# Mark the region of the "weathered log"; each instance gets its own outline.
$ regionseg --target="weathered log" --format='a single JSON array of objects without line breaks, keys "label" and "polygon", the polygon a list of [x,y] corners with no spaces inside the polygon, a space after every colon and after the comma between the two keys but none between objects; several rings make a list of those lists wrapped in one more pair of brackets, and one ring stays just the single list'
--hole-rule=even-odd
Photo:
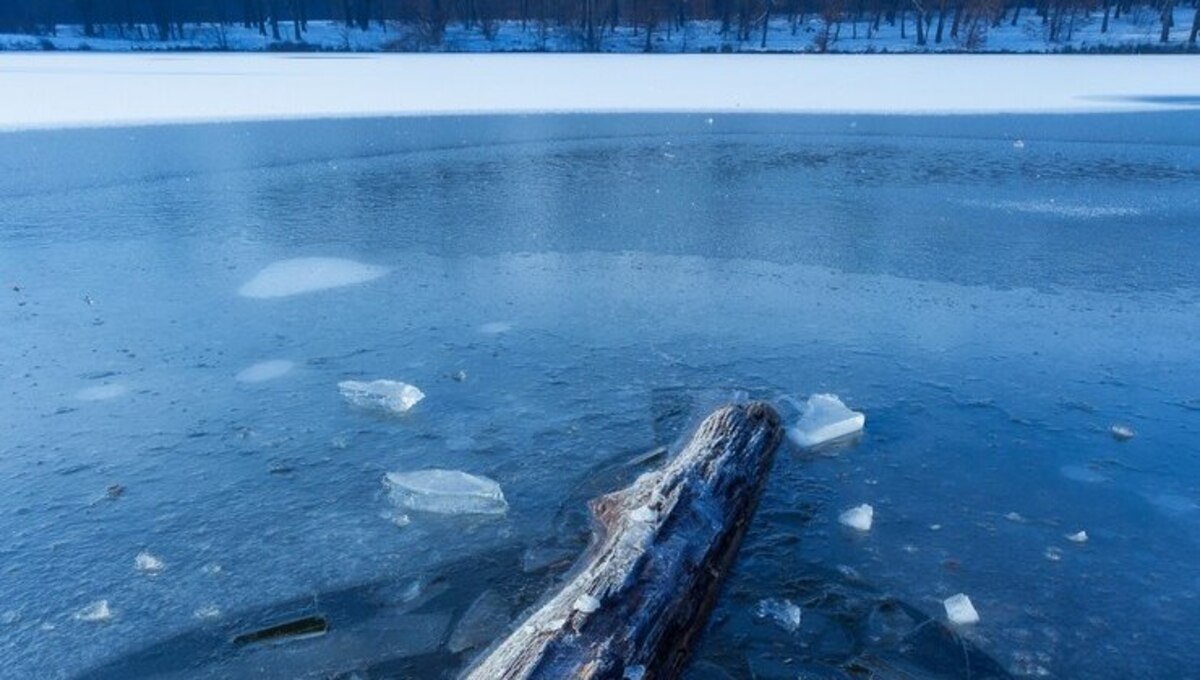
[{"label": "weathered log", "polygon": [[656,680],[676,678],[683,669],[692,641],[701,630],[753,514],[782,432],[778,413],[764,402],[722,407],[702,422],[683,451],[659,470],[642,475],[629,487],[593,500],[594,532],[592,543],[561,589],[543,602],[508,637],[487,651],[463,676],[468,680],[533,680],[646,678]]}]

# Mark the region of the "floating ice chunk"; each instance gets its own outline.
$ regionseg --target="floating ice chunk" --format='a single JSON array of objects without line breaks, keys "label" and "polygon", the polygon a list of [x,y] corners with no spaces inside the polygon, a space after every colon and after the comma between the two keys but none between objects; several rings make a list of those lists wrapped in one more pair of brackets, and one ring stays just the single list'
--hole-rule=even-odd
[{"label": "floating ice chunk", "polygon": [[944,600],[943,604],[949,621],[954,624],[961,625],[971,625],[979,622],[980,618],[978,613],[967,595],[959,593]]},{"label": "floating ice chunk", "polygon": [[1115,424],[1110,427],[1110,432],[1114,439],[1118,441],[1127,441],[1133,438],[1136,433],[1131,427],[1121,424]]},{"label": "floating ice chunk", "polygon": [[493,480],[453,470],[431,469],[411,472],[393,472],[385,475],[384,482],[393,503],[407,509],[444,514],[504,514],[508,507],[500,486]]},{"label": "floating ice chunk", "polygon": [[1045,550],[1044,555],[1048,560],[1053,561],[1060,561],[1063,553],[1061,549],[1056,547],[1049,547]]},{"label": "floating ice chunk", "polygon": [[348,259],[319,257],[306,257],[279,261],[268,265],[239,289],[239,294],[244,297],[265,299],[283,297],[367,282],[381,277],[388,272],[388,268],[361,263]]},{"label": "floating ice chunk", "polygon": [[863,504],[844,511],[839,517],[839,522],[843,525],[862,532],[866,532],[871,529],[873,522],[873,507],[868,504]]},{"label": "floating ice chunk", "polygon": [[236,376],[236,381],[244,383],[259,383],[275,379],[284,376],[294,368],[294,363],[289,360],[266,360],[254,364],[240,371]]},{"label": "floating ice chunk", "polygon": [[92,603],[75,613],[74,617],[78,620],[88,622],[102,622],[110,620],[113,615],[107,600],[100,600]]},{"label": "floating ice chunk", "polygon": [[1013,141],[1012,145],[1014,149],[1024,149],[1026,145],[1023,139],[1018,139]]},{"label": "floating ice chunk", "polygon": [[446,647],[453,653],[457,653],[487,644],[503,632],[509,621],[508,605],[502,597],[492,590],[487,590],[474,601],[460,619],[449,639]]},{"label": "floating ice chunk", "polygon": [[405,413],[426,397],[424,393],[415,386],[397,381],[380,379],[368,382],[350,380],[339,382],[338,387],[342,396],[353,405],[366,408],[389,411],[395,413]]},{"label": "floating ice chunk", "polygon": [[755,617],[762,619],[770,619],[790,633],[796,633],[800,628],[802,617],[802,611],[801,607],[786,599],[767,599],[759,602],[755,610]]},{"label": "floating ice chunk", "polygon": [[409,516],[402,512],[393,510],[391,511],[385,511],[380,513],[380,517],[387,520],[394,525],[401,528],[409,526],[411,524],[411,520]]},{"label": "floating ice chunk", "polygon": [[1015,512],[1010,512],[1005,515],[1005,518],[1010,521],[1018,523],[1026,523],[1027,519],[1018,513],[1014,511]]},{"label": "floating ice chunk", "polygon": [[849,410],[837,396],[828,394],[817,394],[810,397],[804,406],[802,415],[795,425],[788,429],[788,437],[799,447],[808,448],[852,434],[863,429],[865,422],[865,414]]},{"label": "floating ice chunk", "polygon": [[105,384],[91,387],[84,388],[75,393],[75,398],[82,401],[100,401],[112,399],[122,396],[128,392],[128,387],[120,384]]},{"label": "floating ice chunk", "polygon": [[494,322],[483,323],[478,329],[480,333],[487,335],[497,335],[509,332],[513,329],[513,324],[501,321],[492,321]]},{"label": "floating ice chunk", "polygon": [[622,680],[641,680],[645,677],[646,671],[645,667],[641,665],[633,665],[625,668],[623,672],[623,676]]},{"label": "floating ice chunk", "polygon": [[160,572],[165,568],[165,564],[161,559],[146,551],[142,551],[135,556],[135,567],[137,570],[153,574]]},{"label": "floating ice chunk", "polygon": [[600,608],[601,604],[599,600],[593,596],[588,594],[581,594],[575,601],[573,605],[573,609],[585,614],[590,614],[596,611]]},{"label": "floating ice chunk", "polygon": [[1075,533],[1067,535],[1066,538],[1070,541],[1081,544],[1087,542],[1089,537],[1085,530],[1081,530]]}]

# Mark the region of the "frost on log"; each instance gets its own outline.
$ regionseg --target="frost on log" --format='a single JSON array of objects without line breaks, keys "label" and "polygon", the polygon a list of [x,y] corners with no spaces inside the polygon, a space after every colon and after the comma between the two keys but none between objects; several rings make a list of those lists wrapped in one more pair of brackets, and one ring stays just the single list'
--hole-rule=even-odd
[{"label": "frost on log", "polygon": [[643,475],[627,488],[590,501],[595,522],[592,544],[558,591],[550,595],[506,638],[485,652],[463,676],[468,680],[492,680],[589,678],[662,680],[680,675],[692,644],[702,627],[751,519],[782,434],[779,415],[768,403],[723,406],[705,419],[681,453],[658,470]]}]

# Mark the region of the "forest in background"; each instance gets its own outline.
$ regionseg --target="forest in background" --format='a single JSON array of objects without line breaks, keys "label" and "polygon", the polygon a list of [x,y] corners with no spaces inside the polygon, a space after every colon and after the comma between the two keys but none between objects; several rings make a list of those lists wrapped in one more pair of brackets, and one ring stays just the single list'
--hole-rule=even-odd
[{"label": "forest in background", "polygon": [[[1194,49],[1200,29],[1200,0],[895,0],[7,0],[0,4],[0,33],[54,36],[63,25],[79,26],[83,35],[144,41],[171,41],[185,38],[189,26],[249,29],[281,46],[305,45],[311,22],[335,22],[349,31],[387,30],[389,26],[417,36],[417,48],[440,45],[451,26],[474,32],[487,41],[503,26],[518,26],[521,32],[569,31],[573,49],[598,52],[619,32],[645,35],[645,51],[653,51],[652,36],[702,24],[729,43],[757,43],[768,49],[768,27],[789,26],[793,35],[807,26],[819,25],[811,42],[819,52],[847,26],[869,38],[886,25],[919,49],[953,41],[967,51],[982,45],[988,32],[1037,17],[1048,43],[1070,41],[1078,23],[1087,22],[1101,36],[1113,24],[1136,13],[1140,22],[1154,21],[1157,41],[1163,48]],[[1178,30],[1181,16],[1192,19],[1185,38]],[[412,40],[390,46],[395,49],[414,49]]]}]

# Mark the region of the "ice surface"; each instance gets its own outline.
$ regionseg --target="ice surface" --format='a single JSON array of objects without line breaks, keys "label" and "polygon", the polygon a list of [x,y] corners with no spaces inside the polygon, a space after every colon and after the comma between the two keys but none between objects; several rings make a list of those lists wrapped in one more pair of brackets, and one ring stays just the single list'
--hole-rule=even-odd
[{"label": "ice surface", "polygon": [[237,382],[250,383],[257,383],[272,380],[284,376],[294,368],[294,362],[286,360],[276,359],[256,363],[240,371],[236,376]]},{"label": "ice surface", "polygon": [[268,265],[239,289],[239,294],[244,297],[264,299],[284,297],[362,283],[376,279],[386,274],[387,268],[340,258],[316,257],[305,257],[279,261]]},{"label": "ice surface", "polygon": [[1066,538],[1071,541],[1077,543],[1084,543],[1088,541],[1088,535],[1085,530],[1081,530],[1075,533],[1067,535]]},{"label": "ice surface", "polygon": [[788,437],[799,447],[808,448],[852,434],[861,430],[865,423],[865,417],[862,413],[853,411],[846,407],[836,395],[826,394],[816,394],[809,398],[803,408],[801,417],[794,426],[788,429]]},{"label": "ice surface", "polygon": [[88,622],[101,622],[110,620],[113,615],[107,600],[99,600],[90,604],[77,612],[74,617],[78,620]]},{"label": "ice surface", "polygon": [[208,619],[219,618],[221,615],[221,610],[218,606],[209,604],[198,608],[193,613],[193,617],[200,619]]},{"label": "ice surface", "polygon": [[980,619],[979,615],[968,596],[964,594],[960,593],[947,598],[943,602],[947,617],[951,623],[961,625],[968,625],[978,623]]},{"label": "ice surface", "polygon": [[655,522],[658,517],[658,512],[647,506],[641,506],[631,512],[630,516],[635,522],[650,523]]},{"label": "ice surface", "polygon": [[431,469],[411,472],[393,472],[385,474],[384,483],[388,490],[390,499],[397,505],[411,510],[447,514],[504,514],[508,506],[500,487],[494,480],[454,470]]},{"label": "ice surface", "polygon": [[487,590],[474,601],[460,619],[449,639],[447,646],[452,653],[458,653],[473,648],[485,645],[503,632],[509,621],[508,606],[502,597],[492,590]]},{"label": "ice surface", "polygon": [[147,572],[153,574],[162,571],[165,567],[164,562],[156,556],[148,552],[143,551],[137,554],[135,558],[135,567],[138,571]]},{"label": "ice surface", "polygon": [[119,397],[128,392],[128,388],[120,384],[106,384],[80,389],[75,395],[76,399],[84,401],[100,401],[112,399]]},{"label": "ice surface", "polygon": [[337,383],[342,396],[353,405],[360,407],[388,411],[394,413],[405,413],[426,397],[421,390],[412,385],[398,381],[381,379],[368,382],[350,380]]},{"label": "ice surface", "polygon": [[839,517],[839,522],[843,525],[862,532],[870,531],[873,523],[873,507],[868,504],[863,504],[844,511]]},{"label": "ice surface", "polygon": [[755,617],[771,620],[789,632],[794,633],[799,630],[802,619],[802,611],[801,607],[786,599],[767,599],[759,602],[755,610]]}]

